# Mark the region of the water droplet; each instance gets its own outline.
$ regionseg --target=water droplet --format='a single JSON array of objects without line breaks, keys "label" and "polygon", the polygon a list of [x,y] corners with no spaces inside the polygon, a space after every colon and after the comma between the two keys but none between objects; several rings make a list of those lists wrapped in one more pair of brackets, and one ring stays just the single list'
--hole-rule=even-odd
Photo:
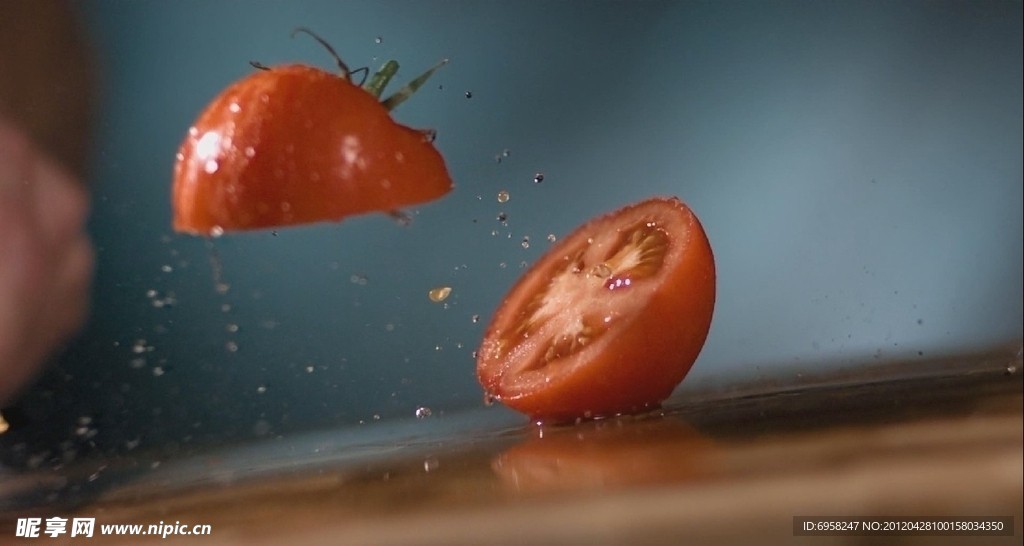
[{"label": "water droplet", "polygon": [[305,367],[305,371],[308,373],[313,373],[315,370],[314,366],[310,365],[308,365]]},{"label": "water droplet", "polygon": [[435,458],[431,457],[424,460],[423,466],[425,472],[430,472],[437,469],[439,466],[439,461]]},{"label": "water droplet", "polygon": [[411,225],[413,221],[412,215],[411,217],[407,212],[395,210],[388,213],[399,226],[403,227],[407,227]]},{"label": "water droplet", "polygon": [[535,174],[533,179],[534,183],[538,184],[544,181],[544,174],[539,172]]},{"label": "water droplet", "polygon": [[504,150],[503,148],[501,155],[504,157],[508,157],[512,154],[511,153],[510,149],[506,148]]},{"label": "water droplet", "polygon": [[500,203],[505,203],[509,201],[510,197],[509,191],[502,190],[497,193],[497,201]]},{"label": "water droplet", "polygon": [[496,217],[499,222],[506,223],[508,218],[507,214],[504,212],[499,212],[497,216]]},{"label": "water droplet", "polygon": [[231,333],[235,333],[239,331],[239,327],[238,325],[233,323],[230,323],[226,325],[226,331]]},{"label": "water droplet", "polygon": [[368,283],[368,277],[363,274],[355,273],[350,276],[350,282],[357,285],[364,286]]},{"label": "water droplet", "polygon": [[492,406],[496,401],[496,397],[486,392],[483,398],[483,402],[485,406]]},{"label": "water droplet", "polygon": [[233,113],[237,113],[241,111],[241,109],[240,105],[236,102],[232,102],[229,106],[229,111]]},{"label": "water droplet", "polygon": [[438,303],[443,301],[448,298],[452,291],[452,288],[448,286],[442,286],[431,289],[428,293],[428,296],[431,301]]},{"label": "water droplet", "polygon": [[249,146],[244,149],[244,155],[248,158],[253,158],[256,152],[254,148],[255,147]]},{"label": "water droplet", "polygon": [[606,278],[610,276],[612,272],[611,268],[606,263],[602,262],[602,263],[596,265],[590,270],[590,275],[600,278]]},{"label": "water droplet", "polygon": [[263,394],[267,391],[267,387],[265,385],[261,385],[257,387],[256,392],[259,394]]},{"label": "water droplet", "polygon": [[430,417],[432,414],[432,410],[428,407],[422,406],[416,408],[415,413],[415,417],[418,419],[424,419]]},{"label": "water droplet", "polygon": [[279,234],[277,230],[272,230],[271,233],[272,236],[277,237]]},{"label": "water droplet", "polygon": [[215,289],[218,294],[226,294],[230,289],[230,285],[227,283],[220,282],[215,285]]},{"label": "water droplet", "polygon": [[472,91],[468,91],[468,89],[465,93],[465,98],[470,99],[473,97]]},{"label": "water droplet", "polygon": [[220,225],[216,225],[211,228],[209,233],[211,237],[216,238],[220,237],[224,234],[224,230]]},{"label": "water droplet", "polygon": [[173,272],[173,267],[170,265],[164,265],[161,267],[161,271],[165,273],[169,273]]},{"label": "water droplet", "polygon": [[216,173],[219,168],[219,165],[217,161],[212,159],[206,161],[204,165],[204,169],[207,174],[212,174]]},{"label": "water droplet", "polygon": [[478,323],[480,319],[480,315],[478,314],[473,314],[471,317],[471,321],[474,323]]},{"label": "water droplet", "polygon": [[220,308],[221,312],[226,313],[230,312],[232,308],[231,304],[225,303],[223,304],[222,304]]},{"label": "water droplet", "polygon": [[1008,375],[1013,375],[1017,372],[1017,368],[1018,369],[1016,365],[1008,365],[1005,370],[1005,374]]},{"label": "water droplet", "polygon": [[161,366],[155,366],[152,370],[152,374],[157,377],[164,375],[165,371],[163,367]]},{"label": "water droplet", "polygon": [[547,235],[547,241],[554,243],[557,239],[557,237],[553,233]]},{"label": "water droplet", "polygon": [[377,36],[374,41],[375,41],[376,44],[380,44],[384,41],[383,40],[382,36]]},{"label": "water droplet", "polygon": [[499,263],[499,268],[504,269],[507,267],[507,263],[503,261]]},{"label": "water droplet", "polygon": [[146,291],[146,296],[149,298],[155,298],[158,294],[157,290],[151,289]]},{"label": "water droplet", "polygon": [[139,339],[135,341],[132,347],[132,352],[138,354],[146,352],[146,347],[147,343],[145,339]]},{"label": "water droplet", "polygon": [[232,341],[228,341],[225,345],[226,350],[229,352],[233,353],[237,352],[239,348],[236,342]]},{"label": "water droplet", "polygon": [[527,249],[530,247],[530,240],[529,236],[524,236],[521,242],[521,244],[522,248]]}]

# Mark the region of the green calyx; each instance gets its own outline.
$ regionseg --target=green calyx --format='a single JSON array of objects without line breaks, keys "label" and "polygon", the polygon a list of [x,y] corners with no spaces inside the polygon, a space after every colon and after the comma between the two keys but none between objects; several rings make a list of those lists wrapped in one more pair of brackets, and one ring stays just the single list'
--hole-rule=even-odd
[{"label": "green calyx", "polygon": [[[411,81],[387,98],[382,100],[381,104],[388,110],[392,110],[410,97],[432,76],[435,71],[447,63],[449,59],[443,59],[425,72]],[[384,89],[390,81],[397,73],[399,66],[397,61],[389,60],[364,84],[363,89],[375,97],[380,97]]]}]

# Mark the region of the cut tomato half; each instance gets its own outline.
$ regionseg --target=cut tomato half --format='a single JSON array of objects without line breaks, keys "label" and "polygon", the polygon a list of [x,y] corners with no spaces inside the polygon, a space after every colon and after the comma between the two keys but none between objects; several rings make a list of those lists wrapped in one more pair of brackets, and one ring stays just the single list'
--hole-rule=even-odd
[{"label": "cut tomato half", "polygon": [[645,411],[665,400],[691,368],[704,343],[710,327],[715,299],[715,270],[712,250],[698,218],[677,198],[653,198],[591,220],[554,246],[522,276],[499,306],[485,334],[477,356],[477,376],[487,395],[538,420],[559,421]]},{"label": "cut tomato half", "polygon": [[207,106],[187,133],[176,157],[172,195],[174,230],[200,235],[329,221],[340,221],[350,216],[375,212],[388,212],[437,199],[449,192],[453,185],[442,156],[433,145],[430,134],[394,122],[387,108],[371,93],[342,77],[304,65],[285,65],[257,71],[227,88]]}]

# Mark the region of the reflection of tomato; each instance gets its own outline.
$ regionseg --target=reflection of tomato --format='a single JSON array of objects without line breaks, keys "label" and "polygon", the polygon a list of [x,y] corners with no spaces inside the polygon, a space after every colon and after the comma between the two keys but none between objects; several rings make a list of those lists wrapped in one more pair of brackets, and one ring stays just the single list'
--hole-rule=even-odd
[{"label": "reflection of tomato", "polygon": [[564,420],[639,411],[664,401],[690,369],[704,342],[710,326],[715,297],[715,273],[712,251],[700,223],[688,207],[675,198],[658,198],[631,205],[586,223],[555,246],[522,277],[506,297],[491,322],[478,353],[477,376],[488,395],[537,419]]},{"label": "reflection of tomato", "polygon": [[492,469],[505,482],[520,492],[547,491],[573,491],[643,485],[675,483],[703,478],[716,473],[714,443],[683,422],[672,418],[642,418],[638,421],[623,421],[619,419],[586,422],[577,427],[545,428],[542,434],[506,450],[492,461]]},{"label": "reflection of tomato", "polygon": [[214,99],[191,127],[177,155],[173,191],[174,227],[177,231],[202,234],[343,219],[350,215],[395,209],[439,198],[451,189],[452,183],[443,160],[426,133],[395,123],[378,99],[346,78],[304,65],[289,65],[260,70],[232,85]]}]

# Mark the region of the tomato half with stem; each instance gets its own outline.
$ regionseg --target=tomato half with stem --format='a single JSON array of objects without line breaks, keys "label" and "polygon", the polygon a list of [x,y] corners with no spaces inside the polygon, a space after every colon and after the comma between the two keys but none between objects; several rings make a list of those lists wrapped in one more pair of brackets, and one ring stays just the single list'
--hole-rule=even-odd
[{"label": "tomato half with stem", "polygon": [[677,198],[653,198],[591,220],[555,245],[519,279],[496,311],[477,353],[477,376],[487,395],[540,421],[562,421],[644,411],[659,405],[688,373],[703,346],[711,324],[715,298],[715,269],[712,249],[697,216]]},{"label": "tomato half with stem", "polygon": [[174,230],[201,235],[344,219],[353,215],[375,212],[395,212],[401,208],[437,199],[450,191],[453,185],[443,158],[434,146],[432,132],[409,128],[394,121],[388,111],[413,92],[442,62],[387,100],[379,102],[378,95],[398,66],[391,60],[364,88],[354,83],[346,66],[338,59],[344,73],[339,76],[308,65],[266,66],[228,87],[208,105],[189,130],[176,156],[172,196]]}]

